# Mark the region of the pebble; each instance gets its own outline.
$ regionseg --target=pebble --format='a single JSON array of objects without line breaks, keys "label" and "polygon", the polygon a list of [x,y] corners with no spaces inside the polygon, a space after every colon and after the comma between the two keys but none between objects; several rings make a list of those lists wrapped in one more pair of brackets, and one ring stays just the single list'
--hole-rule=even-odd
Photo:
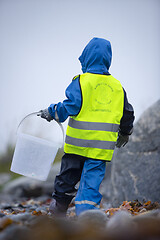
[{"label": "pebble", "polygon": [[0,240],[26,240],[30,239],[29,236],[29,228],[25,226],[14,224],[12,224],[10,225],[1,232],[0,233]]},{"label": "pebble", "polygon": [[39,207],[34,210],[38,212],[41,211],[42,212],[43,211],[47,211],[47,207],[49,206],[42,206],[44,207]]},{"label": "pebble", "polygon": [[47,215],[49,213],[47,211],[43,210],[41,210],[42,215]]},{"label": "pebble", "polygon": [[0,218],[5,217],[5,214],[4,214],[0,212]]},{"label": "pebble", "polygon": [[11,204],[5,203],[1,203],[0,206],[1,209],[11,209],[12,208]]},{"label": "pebble", "polygon": [[108,231],[113,232],[118,235],[119,233],[134,230],[133,217],[130,213],[124,210],[120,211],[118,211],[112,216],[107,223],[106,227]]},{"label": "pebble", "polygon": [[15,221],[15,223],[28,221],[28,222],[32,219],[36,217],[34,216],[29,213],[20,213],[18,214],[14,214],[9,216],[9,218],[13,220],[14,223]]},{"label": "pebble", "polygon": [[37,206],[38,205],[32,205],[27,208],[31,210],[36,210]]},{"label": "pebble", "polygon": [[108,218],[106,214],[101,210],[91,209],[93,210],[88,210],[80,214],[78,218],[78,222],[84,225],[90,224],[98,228],[100,227],[101,228],[105,227],[106,223],[108,220]]}]

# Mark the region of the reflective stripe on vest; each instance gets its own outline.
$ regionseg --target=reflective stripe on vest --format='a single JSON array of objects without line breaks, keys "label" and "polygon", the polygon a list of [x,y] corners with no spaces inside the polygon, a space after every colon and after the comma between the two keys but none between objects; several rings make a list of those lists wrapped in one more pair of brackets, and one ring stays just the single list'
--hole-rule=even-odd
[{"label": "reflective stripe on vest", "polygon": [[105,75],[86,73],[81,75],[79,79],[82,95],[82,106],[80,111],[77,116],[70,117],[67,129],[64,149],[65,153],[75,154],[94,159],[104,160],[111,161],[116,143],[120,121],[123,115],[124,95],[123,89],[119,81],[110,75]]},{"label": "reflective stripe on vest", "polygon": [[66,138],[65,142],[68,144],[80,147],[93,148],[103,149],[107,149],[114,150],[115,146],[116,143],[111,141],[105,141],[93,140],[89,140],[83,139],[73,138],[69,136],[66,136]]},{"label": "reflective stripe on vest", "polygon": [[81,121],[77,121],[72,118],[70,118],[69,121],[68,125],[73,128],[81,129],[86,130],[104,131],[106,131],[117,132],[119,128],[119,124],[106,123],[90,122]]}]

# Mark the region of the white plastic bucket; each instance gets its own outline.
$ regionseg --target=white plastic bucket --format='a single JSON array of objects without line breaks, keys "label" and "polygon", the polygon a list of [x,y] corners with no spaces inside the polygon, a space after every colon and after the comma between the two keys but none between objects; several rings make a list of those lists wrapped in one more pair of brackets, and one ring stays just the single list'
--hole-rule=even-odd
[{"label": "white plastic bucket", "polygon": [[[47,179],[51,166],[54,160],[58,150],[61,146],[58,142],[54,141],[50,141],[42,138],[36,137],[26,133],[18,132],[17,136],[17,140],[15,149],[10,170],[16,173],[29,177],[44,181]],[[46,120],[42,119],[40,120],[44,121]]]}]

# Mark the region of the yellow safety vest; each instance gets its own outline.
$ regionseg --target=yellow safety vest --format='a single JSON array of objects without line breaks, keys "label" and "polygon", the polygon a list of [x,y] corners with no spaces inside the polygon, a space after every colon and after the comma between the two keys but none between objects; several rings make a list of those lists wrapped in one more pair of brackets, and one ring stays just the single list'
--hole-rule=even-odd
[{"label": "yellow safety vest", "polygon": [[111,75],[106,75],[87,73],[83,73],[85,74],[80,75],[80,84],[82,95],[82,106],[80,111],[78,115],[70,117],[67,129],[64,149],[65,153],[77,154],[88,158],[104,160],[111,161],[117,139],[120,122],[123,115],[124,98],[124,94],[123,89],[121,83],[117,80]]}]

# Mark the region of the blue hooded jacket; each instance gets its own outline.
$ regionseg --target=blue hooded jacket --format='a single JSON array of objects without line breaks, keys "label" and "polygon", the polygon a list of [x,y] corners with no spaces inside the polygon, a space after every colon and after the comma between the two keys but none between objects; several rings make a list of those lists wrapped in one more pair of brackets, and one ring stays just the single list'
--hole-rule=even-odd
[{"label": "blue hooded jacket", "polygon": [[[88,72],[97,74],[101,74],[110,75],[109,70],[110,64],[111,66],[112,54],[111,45],[109,41],[101,38],[93,38],[86,46],[78,60],[81,62],[82,68],[82,73]],[[51,104],[48,109],[50,114],[54,118],[58,118],[59,122],[64,122],[69,116],[73,116],[77,115],[80,111],[82,103],[82,98],[79,80],[79,74],[71,83],[66,89],[65,94],[67,98],[62,102],[55,104]],[[133,128],[134,114],[133,108],[128,102],[125,90],[124,91],[124,111],[120,126],[121,131],[124,135],[129,134],[132,128]]]},{"label": "blue hooded jacket", "polygon": [[83,73],[88,72],[98,74],[108,74],[108,71],[111,64],[112,54],[111,45],[109,41],[101,38],[93,38],[87,45],[84,49],[81,56],[79,57],[80,63],[81,61],[82,69]]}]

